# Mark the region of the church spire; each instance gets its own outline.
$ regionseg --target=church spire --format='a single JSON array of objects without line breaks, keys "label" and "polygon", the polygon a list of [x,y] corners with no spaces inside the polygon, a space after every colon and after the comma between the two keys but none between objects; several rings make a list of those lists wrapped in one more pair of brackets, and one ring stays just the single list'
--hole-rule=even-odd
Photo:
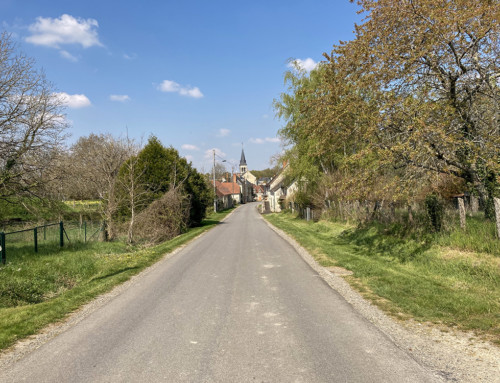
[{"label": "church spire", "polygon": [[240,170],[240,173],[245,173],[247,170],[247,165],[246,161],[243,146],[243,142],[242,144],[242,150],[240,162],[239,166]]}]

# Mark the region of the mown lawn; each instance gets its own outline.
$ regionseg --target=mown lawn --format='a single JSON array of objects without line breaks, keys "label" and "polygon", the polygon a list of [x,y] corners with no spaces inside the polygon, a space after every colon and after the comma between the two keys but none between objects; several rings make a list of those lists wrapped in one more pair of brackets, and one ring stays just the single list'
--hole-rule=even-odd
[{"label": "mown lawn", "polygon": [[40,248],[39,253],[35,254],[29,245],[24,251],[10,252],[6,266],[0,265],[0,349],[4,349],[19,340],[35,333],[47,325],[62,319],[70,313],[97,296],[110,290],[160,259],[166,254],[213,227],[231,211],[227,211],[210,215],[200,227],[194,228],[176,238],[154,247],[142,248],[127,245],[122,242],[95,242],[84,244],[75,244],[60,250],[57,245]]},{"label": "mown lawn", "polygon": [[413,318],[418,321],[432,322],[465,330],[472,330],[500,344],[500,258],[494,254],[474,252],[469,250],[459,250],[463,245],[453,242],[454,235],[457,242],[464,241],[460,235],[452,234],[446,239],[439,237],[431,237],[420,240],[409,237],[399,237],[376,225],[359,228],[341,223],[325,221],[307,222],[287,213],[264,216],[273,224],[292,236],[313,255],[322,266],[339,266],[352,271],[354,275],[346,277],[350,284],[388,313],[402,320]]}]

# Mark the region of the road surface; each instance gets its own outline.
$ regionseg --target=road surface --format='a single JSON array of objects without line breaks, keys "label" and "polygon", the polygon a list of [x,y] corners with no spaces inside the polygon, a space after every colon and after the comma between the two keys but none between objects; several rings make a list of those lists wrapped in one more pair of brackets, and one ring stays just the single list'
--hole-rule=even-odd
[{"label": "road surface", "polygon": [[271,230],[257,213],[255,204],[247,204],[240,207],[224,222],[187,246],[172,258],[165,260],[126,290],[83,320],[0,373],[0,382],[310,382],[433,382],[434,375],[421,366],[351,307],[308,266],[290,245]]}]

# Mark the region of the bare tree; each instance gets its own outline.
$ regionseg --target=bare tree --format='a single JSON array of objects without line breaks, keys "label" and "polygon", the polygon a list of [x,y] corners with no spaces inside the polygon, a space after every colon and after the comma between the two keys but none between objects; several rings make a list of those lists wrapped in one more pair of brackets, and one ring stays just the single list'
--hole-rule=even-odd
[{"label": "bare tree", "polygon": [[98,135],[92,134],[87,137],[82,137],[71,147],[71,168],[74,177],[78,178],[79,182],[82,186],[94,191],[102,202],[101,207],[101,213],[106,223],[105,230],[105,238],[113,240],[116,236],[113,219],[120,205],[119,196],[117,192],[117,177],[120,169],[130,156],[129,148],[126,141],[121,139],[117,139],[108,134],[102,134]]},{"label": "bare tree", "polygon": [[145,207],[150,200],[149,196],[151,191],[145,180],[145,174],[147,170],[147,165],[142,164],[138,156],[143,144],[138,144],[128,137],[126,140],[127,151],[130,157],[125,161],[120,170],[118,178],[120,193],[124,195],[123,200],[123,204],[130,214],[130,219],[128,224],[127,239],[128,243],[134,243],[134,234],[135,222],[138,211]]},{"label": "bare tree", "polygon": [[34,60],[20,53],[16,52],[16,48],[8,34],[4,33],[0,35],[0,198],[5,199],[15,196],[36,194],[37,189],[47,181],[43,178],[46,168],[50,166],[50,161],[64,137],[63,132],[67,125],[66,121],[62,113],[62,101],[55,93],[51,85],[46,79],[43,73],[35,69]]}]

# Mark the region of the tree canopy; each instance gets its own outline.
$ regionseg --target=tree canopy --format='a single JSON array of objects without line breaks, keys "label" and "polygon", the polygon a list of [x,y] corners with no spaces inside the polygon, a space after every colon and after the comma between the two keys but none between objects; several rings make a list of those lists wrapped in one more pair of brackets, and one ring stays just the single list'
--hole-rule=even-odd
[{"label": "tree canopy", "polygon": [[365,15],[362,25],[357,25],[353,41],[339,43],[319,66],[309,74],[297,69],[289,71],[284,77],[288,88],[275,103],[276,114],[286,122],[279,133],[288,145],[285,157],[289,158],[294,176],[307,180],[308,187],[324,185],[323,192],[344,200],[360,198],[403,200],[419,198],[433,189],[447,190],[451,193],[466,189],[486,200],[491,193],[498,193],[497,188],[487,187],[487,183],[498,185],[500,140],[499,123],[500,80],[499,27],[500,6],[498,0],[358,0],[358,4]]}]

